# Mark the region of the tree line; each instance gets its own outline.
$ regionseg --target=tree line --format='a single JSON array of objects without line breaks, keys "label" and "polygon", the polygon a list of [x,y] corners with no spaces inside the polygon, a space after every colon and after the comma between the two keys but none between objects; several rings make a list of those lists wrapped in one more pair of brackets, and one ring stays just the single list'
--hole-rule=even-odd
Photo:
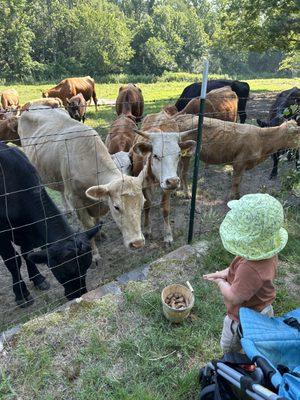
[{"label": "tree line", "polygon": [[161,75],[164,71],[199,72],[204,57],[210,58],[210,73],[234,75],[252,75],[259,76],[264,73],[275,73],[281,70],[291,74],[299,68],[299,31],[300,21],[297,0],[113,0],[0,0],[0,80],[5,81],[27,81],[56,79],[63,76],[90,75],[97,77],[121,73]]}]

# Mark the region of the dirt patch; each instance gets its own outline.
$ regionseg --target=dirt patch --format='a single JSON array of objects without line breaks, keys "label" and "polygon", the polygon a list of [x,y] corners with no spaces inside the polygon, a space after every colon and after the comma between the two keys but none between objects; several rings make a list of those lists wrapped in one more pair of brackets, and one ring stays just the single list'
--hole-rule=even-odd
[{"label": "dirt patch", "polygon": [[[87,286],[89,290],[94,289],[99,286],[134,268],[157,258],[171,249],[164,246],[162,235],[162,217],[159,206],[160,198],[160,193],[158,189],[153,197],[153,207],[151,211],[152,227],[152,238],[146,242],[146,247],[133,253],[125,249],[120,232],[110,216],[106,218],[103,230],[107,237],[97,244],[102,258],[101,265],[95,269],[90,268],[87,275]],[[222,166],[211,166],[205,167],[202,163],[200,171],[199,186],[197,204],[197,210],[195,218],[195,236],[198,240],[202,235],[209,233],[213,227],[217,227],[227,209],[226,205],[231,183],[230,168]],[[16,307],[11,286],[11,275],[5,267],[1,265],[0,310],[0,331],[8,327],[26,320],[33,316],[52,310],[65,301],[62,288],[45,265],[39,268],[51,283],[51,289],[46,292],[38,292],[28,280],[26,268],[22,265],[22,274],[36,302],[29,308],[23,309]],[[257,167],[245,173],[242,183],[241,194],[260,192],[265,192],[275,195],[280,191],[280,179],[269,181],[269,176],[273,162],[269,159]],[[183,198],[180,193],[171,199],[171,221],[174,238],[173,249],[186,243],[187,237],[190,201]],[[249,101],[247,111],[249,119],[264,118],[276,94],[253,94]],[[290,168],[294,168],[294,163],[280,163],[279,176]],[[287,200],[291,204],[295,203],[296,198],[292,196]]]}]

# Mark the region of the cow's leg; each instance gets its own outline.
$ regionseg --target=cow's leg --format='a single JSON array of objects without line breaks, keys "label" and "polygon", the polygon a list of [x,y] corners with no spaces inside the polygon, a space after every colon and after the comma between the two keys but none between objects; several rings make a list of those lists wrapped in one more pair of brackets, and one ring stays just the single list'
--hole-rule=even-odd
[{"label": "cow's leg", "polygon": [[172,232],[169,219],[170,207],[170,192],[163,192],[161,204],[161,208],[163,216],[164,222],[164,241],[166,244],[170,244],[174,241],[173,240]]},{"label": "cow's leg", "polygon": [[26,285],[22,278],[20,270],[22,264],[20,255],[16,252],[12,245],[10,241],[2,241],[0,254],[4,261],[5,265],[11,274],[13,282],[13,289],[15,296],[15,300],[18,305],[23,308],[33,304],[34,301],[28,290]]},{"label": "cow's leg", "polygon": [[97,111],[97,107],[98,101],[96,95],[95,89],[93,89],[92,97],[94,102],[96,111]]},{"label": "cow's leg", "polygon": [[82,123],[84,123],[86,118],[85,115],[85,113],[82,117]]},{"label": "cow's leg", "polygon": [[273,167],[269,178],[270,180],[276,178],[278,173],[278,168],[279,156],[279,152],[275,152],[277,153],[272,154],[273,163]]},{"label": "cow's leg", "polygon": [[145,198],[144,211],[144,231],[145,237],[149,238],[151,235],[150,215],[150,211],[152,202],[151,195],[151,188],[147,188],[143,190],[143,194]]},{"label": "cow's leg", "polygon": [[243,172],[244,172],[244,168],[234,165],[233,166],[233,174],[232,181],[231,198],[234,199],[239,199],[240,197],[240,186],[242,178]]},{"label": "cow's leg", "polygon": [[51,287],[49,283],[46,279],[40,272],[37,267],[33,262],[28,259],[28,254],[32,249],[31,247],[22,245],[21,248],[21,252],[24,259],[25,260],[28,272],[29,278],[33,283],[36,288],[43,291],[47,290]]},{"label": "cow's leg", "polygon": [[186,198],[188,199],[191,198],[191,194],[188,188],[187,179],[188,172],[190,160],[190,157],[181,157],[179,163],[179,174],[181,181],[182,189]]}]

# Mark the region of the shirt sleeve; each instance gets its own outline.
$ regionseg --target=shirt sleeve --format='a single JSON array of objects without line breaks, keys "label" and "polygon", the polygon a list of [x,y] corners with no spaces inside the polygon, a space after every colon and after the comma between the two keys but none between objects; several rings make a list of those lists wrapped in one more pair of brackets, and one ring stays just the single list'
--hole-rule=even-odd
[{"label": "shirt sleeve", "polygon": [[234,279],[231,285],[231,289],[233,293],[239,297],[243,302],[251,299],[259,290],[263,286],[263,282],[256,270],[252,268],[249,264],[246,263],[239,266],[236,271]]}]

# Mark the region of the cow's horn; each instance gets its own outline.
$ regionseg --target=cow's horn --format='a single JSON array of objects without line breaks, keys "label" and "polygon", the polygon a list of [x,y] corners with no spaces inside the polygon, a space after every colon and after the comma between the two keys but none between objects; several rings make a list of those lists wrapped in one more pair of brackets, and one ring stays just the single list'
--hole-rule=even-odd
[{"label": "cow's horn", "polygon": [[194,128],[186,131],[181,132],[180,134],[180,138],[181,140],[185,140],[189,138],[191,136],[196,134],[198,128]]}]

